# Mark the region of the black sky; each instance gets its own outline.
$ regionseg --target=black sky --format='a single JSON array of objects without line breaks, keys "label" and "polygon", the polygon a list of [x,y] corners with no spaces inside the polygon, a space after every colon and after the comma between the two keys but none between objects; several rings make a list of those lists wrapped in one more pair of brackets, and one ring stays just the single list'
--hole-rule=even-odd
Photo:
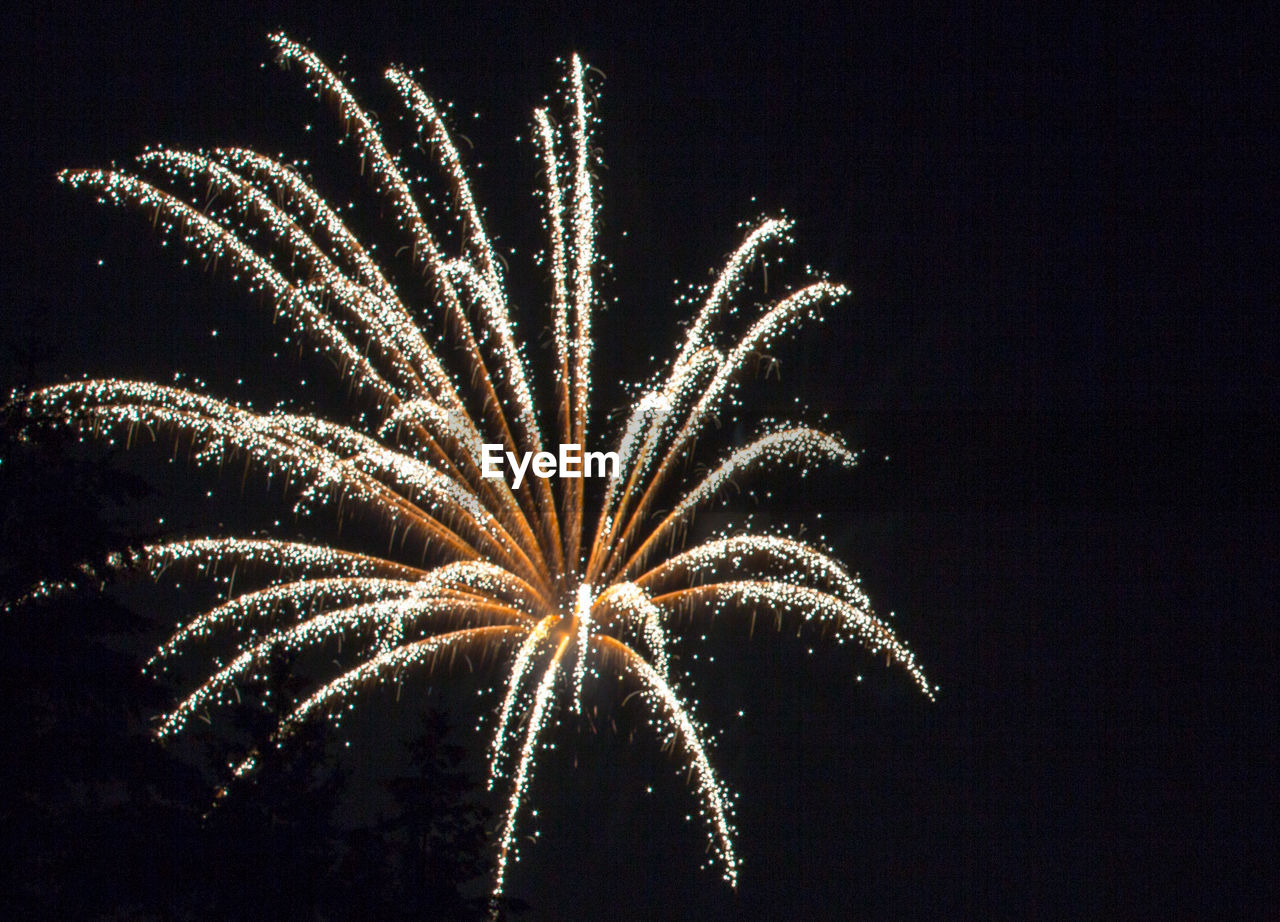
[{"label": "black sky", "polygon": [[[676,338],[675,296],[706,277],[738,241],[737,223],[784,208],[797,221],[795,257],[852,286],[855,295],[820,331],[780,350],[783,394],[800,393],[866,452],[861,466],[785,495],[801,516],[824,508],[824,529],[943,689],[936,705],[914,699],[905,679],[843,649],[811,655],[794,636],[713,639],[718,663],[693,667],[702,716],[720,730],[714,761],[736,793],[744,872],[737,896],[699,867],[701,836],[681,821],[692,806],[651,747],[588,734],[544,762],[541,835],[512,880],[540,919],[1247,917],[1275,903],[1273,822],[1277,808],[1276,451],[1275,112],[1256,26],[1245,13],[1115,13],[895,3],[879,9],[788,3],[722,9],[554,4],[511,10],[487,4],[359,5],[358,13],[212,4],[5,14],[3,335],[7,343],[55,342],[57,355],[36,369],[40,382],[94,375],[167,379],[180,368],[237,397],[307,401],[333,383],[272,356],[270,322],[226,280],[180,267],[139,216],[110,211],[54,183],[56,169],[126,160],[148,144],[243,145],[315,155],[318,174],[341,181],[352,169],[331,113],[271,62],[265,33],[281,27],[357,77],[357,91],[390,123],[394,106],[378,75],[388,62],[419,67],[427,90],[454,103],[492,226],[508,248],[518,302],[537,308],[535,165],[527,138],[529,110],[558,85],[558,58],[578,49],[600,73],[602,244],[614,267],[602,285],[616,300],[600,320],[600,363],[607,381],[642,376]],[[211,511],[144,509],[142,516],[183,515],[207,529]],[[6,385],[25,383],[22,363],[5,354]]]}]

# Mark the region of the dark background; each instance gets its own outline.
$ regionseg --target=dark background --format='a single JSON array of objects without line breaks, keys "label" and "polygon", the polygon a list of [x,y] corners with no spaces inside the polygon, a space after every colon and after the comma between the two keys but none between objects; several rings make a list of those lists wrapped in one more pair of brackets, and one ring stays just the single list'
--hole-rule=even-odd
[{"label": "dark background", "polygon": [[[265,32],[281,27],[356,78],[356,93],[391,126],[397,109],[379,76],[388,62],[419,66],[428,92],[453,102],[491,228],[502,240],[526,330],[541,330],[541,275],[527,256],[540,242],[528,113],[560,80],[559,58],[577,49],[599,70],[603,289],[612,302],[599,320],[599,407],[625,400],[617,381],[643,378],[669,350],[689,309],[671,304],[737,245],[739,222],[783,209],[798,222],[790,261],[816,266],[855,291],[821,328],[780,349],[782,401],[798,393],[865,453],[858,469],[779,488],[778,515],[820,525],[942,689],[935,705],[918,699],[904,678],[845,648],[828,652],[790,634],[714,634],[715,663],[690,663],[701,718],[717,731],[712,761],[735,792],[743,879],[735,895],[701,864],[702,832],[682,821],[694,803],[650,739],[564,727],[532,790],[541,836],[510,876],[532,919],[1265,917],[1276,896],[1277,736],[1275,275],[1270,263],[1275,223],[1273,68],[1246,13],[1107,13],[894,4],[876,10],[793,3],[732,9],[466,5],[378,6],[342,13],[227,5],[40,10],[4,21],[4,386],[100,375],[168,380],[180,368],[228,397],[324,408],[333,379],[276,347],[267,313],[222,276],[181,267],[139,215],[117,213],[53,182],[57,168],[123,162],[149,144],[246,146],[315,158],[316,178],[347,195],[355,168],[331,112],[271,64]],[[174,477],[152,458],[108,460],[151,484],[110,505],[112,537],[200,532],[286,514],[203,473]],[[6,567],[14,584],[78,550],[61,537],[75,511],[54,478],[48,491],[6,497]],[[22,702],[24,675],[74,690],[107,656],[92,644],[40,667],[30,625],[8,625],[9,700]],[[15,776],[58,778],[75,770],[25,729],[7,740]],[[345,810],[372,810],[357,783],[394,743],[365,736]],[[101,847],[144,869],[155,856],[106,829]],[[172,616],[145,593],[128,600],[150,625]],[[476,753],[485,746],[462,709],[457,737]],[[131,676],[137,651],[120,642],[113,650]],[[250,886],[228,870],[226,888]]]}]

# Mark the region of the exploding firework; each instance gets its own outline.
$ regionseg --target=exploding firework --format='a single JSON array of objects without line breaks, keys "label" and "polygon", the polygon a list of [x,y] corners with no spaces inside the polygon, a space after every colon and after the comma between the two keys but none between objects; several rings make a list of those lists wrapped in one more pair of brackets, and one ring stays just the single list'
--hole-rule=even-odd
[{"label": "exploding firework", "polygon": [[[246,149],[147,151],[133,173],[113,169],[64,171],[63,182],[95,191],[102,201],[142,211],[194,253],[266,298],[289,333],[334,362],[357,408],[351,425],[282,410],[264,413],[178,387],[126,380],[90,380],[44,388],[23,402],[32,419],[113,440],[165,439],[189,446],[196,464],[251,469],[283,481],[299,512],[363,519],[386,531],[388,556],[269,538],[202,538],[148,546],[112,561],[154,574],[182,567],[227,584],[227,599],[183,624],[155,653],[155,668],[213,636],[229,638],[236,650],[159,720],[157,735],[167,739],[259,675],[274,656],[340,641],[358,665],[322,679],[289,707],[266,745],[284,745],[308,719],[338,719],[356,691],[478,651],[498,672],[488,756],[490,784],[509,793],[496,836],[495,902],[503,891],[540,746],[560,713],[580,713],[587,679],[619,681],[640,699],[657,732],[687,766],[715,860],[730,885],[738,878],[729,795],[709,761],[704,734],[671,674],[669,646],[690,613],[748,618],[763,610],[856,642],[898,664],[932,698],[923,672],[842,565],[814,546],[784,536],[732,530],[670,556],[694,515],[732,482],[771,467],[855,462],[840,438],[799,423],[771,424],[700,476],[688,464],[700,433],[736,402],[736,389],[758,355],[846,293],[839,284],[817,278],[766,305],[736,341],[720,331],[735,316],[747,268],[789,238],[790,222],[774,217],[756,223],[705,293],[674,359],[640,390],[606,451],[591,452],[592,311],[597,305],[591,94],[580,58],[570,61],[563,125],[542,108],[534,112],[534,136],[543,172],[553,380],[547,387],[553,412],[542,414],[508,301],[504,265],[491,242],[442,111],[403,69],[386,73],[446,182],[459,252],[447,252],[403,164],[342,80],[311,51],[282,35],[273,36],[280,63],[301,70],[315,92],[335,105],[368,175],[434,297],[416,306],[297,167]],[[253,591],[233,592],[236,573],[266,576]],[[233,769],[236,778],[254,770],[256,750]],[[440,322],[434,342],[423,330],[427,313]]]}]

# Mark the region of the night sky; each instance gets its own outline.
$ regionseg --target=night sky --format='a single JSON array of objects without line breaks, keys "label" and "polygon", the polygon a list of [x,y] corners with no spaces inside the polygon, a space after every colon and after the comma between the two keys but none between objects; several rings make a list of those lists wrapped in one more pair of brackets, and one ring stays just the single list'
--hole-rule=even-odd
[{"label": "night sky", "polygon": [[[717,626],[706,644],[682,647],[699,716],[716,731],[712,761],[736,795],[742,881],[735,895],[704,862],[693,797],[649,736],[563,725],[532,789],[540,834],[510,878],[531,919],[1161,918],[1262,917],[1278,896],[1273,827],[1277,810],[1276,443],[1275,110],[1253,24],[1244,14],[1050,12],[976,5],[745,4],[731,11],[554,3],[513,14],[493,4],[358,5],[359,13],[213,4],[8,13],[4,22],[3,386],[13,387],[102,375],[170,380],[178,368],[223,396],[331,412],[344,391],[319,363],[277,349],[268,311],[220,275],[182,266],[142,216],[107,208],[54,182],[56,169],[124,162],[150,144],[248,146],[312,159],[317,180],[340,196],[364,194],[333,113],[272,61],[265,33],[279,27],[355,77],[359,97],[398,131],[397,105],[379,75],[390,62],[415,67],[427,92],[449,101],[491,230],[500,239],[524,330],[543,330],[543,272],[529,258],[541,243],[530,110],[559,87],[561,59],[577,49],[599,72],[601,247],[611,264],[600,283],[610,305],[598,320],[599,408],[612,408],[673,349],[689,308],[672,305],[738,245],[741,222],[785,210],[797,223],[782,286],[811,265],[854,289],[823,325],[776,349],[781,380],[759,390],[766,411],[801,398],[864,453],[858,468],[775,485],[773,516],[820,528],[942,689],[932,704],[903,675],[850,648],[829,649],[807,637]],[[154,488],[124,511],[134,536],[208,533],[243,522],[298,528],[283,501],[141,457],[135,466]],[[394,744],[365,731],[369,762]],[[151,620],[167,617],[144,592],[134,600]],[[463,707],[460,736],[483,753]]]}]

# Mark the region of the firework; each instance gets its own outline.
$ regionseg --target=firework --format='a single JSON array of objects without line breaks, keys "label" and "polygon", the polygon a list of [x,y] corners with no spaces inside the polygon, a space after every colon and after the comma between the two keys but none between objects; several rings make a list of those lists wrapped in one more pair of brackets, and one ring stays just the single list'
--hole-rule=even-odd
[{"label": "firework", "polygon": [[[387,532],[388,557],[269,538],[204,538],[148,546],[111,562],[159,574],[178,567],[226,582],[227,600],[187,621],[155,652],[154,669],[212,636],[229,637],[237,649],[160,719],[157,734],[168,738],[259,674],[274,655],[338,641],[358,656],[357,666],[321,680],[289,708],[266,745],[284,745],[307,719],[338,718],[358,690],[477,650],[497,664],[489,783],[509,793],[497,835],[494,899],[503,892],[540,746],[560,713],[579,712],[588,680],[607,675],[633,687],[658,733],[687,766],[715,860],[731,885],[738,877],[729,795],[711,765],[702,731],[670,670],[669,647],[685,613],[751,618],[760,610],[816,626],[897,662],[930,698],[934,692],[917,663],[841,564],[814,546],[779,535],[732,531],[662,559],[725,485],[767,468],[855,463],[855,456],[836,436],[796,423],[774,424],[697,477],[688,474],[696,440],[712,420],[734,408],[736,389],[757,355],[847,293],[842,286],[818,278],[767,305],[736,341],[720,331],[736,315],[747,268],[789,238],[790,222],[772,217],[754,225],[705,294],[674,359],[639,394],[606,452],[591,453],[592,310],[597,306],[591,93],[580,58],[569,62],[564,123],[542,108],[534,112],[534,136],[543,170],[553,358],[552,413],[539,414],[535,385],[508,303],[504,275],[444,116],[405,70],[386,72],[444,180],[461,243],[448,253],[402,163],[343,81],[311,51],[282,35],[271,36],[281,63],[300,70],[316,94],[335,105],[379,197],[434,295],[426,305],[408,304],[390,274],[295,166],[249,150],[148,150],[134,170],[67,170],[63,182],[95,191],[102,201],[142,211],[195,255],[229,270],[249,291],[263,294],[290,335],[333,360],[358,409],[351,425],[284,411],[263,413],[177,387],[125,380],[91,380],[39,389],[23,403],[31,418],[112,440],[167,439],[187,445],[199,465],[236,464],[284,481],[299,513],[364,518]],[[235,574],[266,576],[265,587],[234,593]],[[439,320],[440,341],[428,340],[422,319]],[[233,771],[236,778],[254,769],[253,751]],[[546,474],[547,457],[561,464],[558,478]]]}]

